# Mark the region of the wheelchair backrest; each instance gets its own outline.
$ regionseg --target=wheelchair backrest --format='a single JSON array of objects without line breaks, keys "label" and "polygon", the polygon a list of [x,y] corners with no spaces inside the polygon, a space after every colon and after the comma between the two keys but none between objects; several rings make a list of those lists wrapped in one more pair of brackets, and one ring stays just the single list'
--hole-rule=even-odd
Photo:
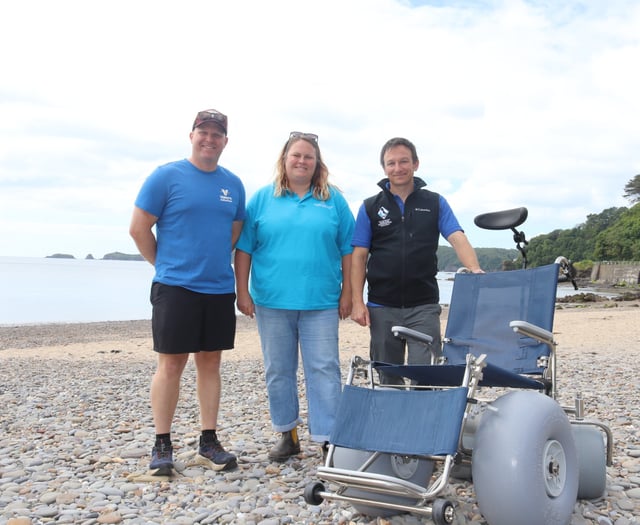
[{"label": "wheelchair backrest", "polygon": [[487,354],[487,362],[519,374],[542,374],[546,368],[537,361],[540,356],[550,356],[551,350],[548,345],[515,333],[508,323],[515,320],[525,321],[552,332],[559,268],[557,263],[536,268],[508,271],[492,272],[484,274],[456,274],[453,287],[442,353],[450,364],[464,363],[467,352],[474,355]]}]

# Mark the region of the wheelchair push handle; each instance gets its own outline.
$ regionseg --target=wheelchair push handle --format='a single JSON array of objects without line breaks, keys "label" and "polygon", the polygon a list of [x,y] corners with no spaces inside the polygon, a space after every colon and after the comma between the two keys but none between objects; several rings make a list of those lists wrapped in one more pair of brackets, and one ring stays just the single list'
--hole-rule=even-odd
[{"label": "wheelchair push handle", "polygon": [[562,256],[556,258],[555,263],[560,265],[560,270],[560,274],[559,272],[558,282],[571,282],[575,290],[578,290],[578,286],[575,279],[577,275],[577,272],[571,261],[564,257]]}]

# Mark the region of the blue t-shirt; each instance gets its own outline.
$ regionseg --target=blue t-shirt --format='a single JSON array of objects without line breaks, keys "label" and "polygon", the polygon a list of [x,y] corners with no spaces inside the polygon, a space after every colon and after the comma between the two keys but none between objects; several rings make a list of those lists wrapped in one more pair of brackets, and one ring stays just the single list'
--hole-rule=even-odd
[{"label": "blue t-shirt", "polygon": [[[368,249],[371,247],[371,243],[372,233],[371,224],[363,203],[360,207],[357,215],[356,224],[352,241],[353,247],[364,247]],[[463,231],[449,204],[441,194],[439,197],[439,209],[438,226],[440,234],[446,239],[453,233],[457,231]],[[404,215],[404,203],[399,196],[394,195],[394,199],[398,204]]]},{"label": "blue t-shirt", "polygon": [[220,166],[213,172],[202,171],[185,159],[160,166],[145,180],[135,202],[136,206],[158,218],[156,226],[157,250],[154,281],[173,286],[180,286],[201,293],[213,294],[234,293],[235,281],[231,264],[232,248],[231,222],[245,220],[245,191],[241,180],[231,172]]},{"label": "blue t-shirt", "polygon": [[255,304],[269,308],[295,310],[313,310],[337,308],[341,291],[342,279],[341,261],[343,256],[352,253],[351,241],[354,225],[354,218],[343,195],[332,187],[330,199],[323,201],[313,198],[311,191],[301,199],[293,192],[280,197],[274,197],[274,184],[259,189],[249,201],[243,230],[236,248],[251,255],[250,292]]}]

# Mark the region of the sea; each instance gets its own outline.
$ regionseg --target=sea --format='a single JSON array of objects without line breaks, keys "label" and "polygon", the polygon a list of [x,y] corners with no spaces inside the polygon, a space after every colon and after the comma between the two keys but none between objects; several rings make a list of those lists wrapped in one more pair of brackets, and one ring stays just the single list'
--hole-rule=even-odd
[{"label": "sea", "polygon": [[0,257],[0,326],[11,325],[113,321],[151,319],[151,306],[149,300],[150,288],[155,269],[145,261],[128,261],[19,257]]},{"label": "sea", "polygon": [[[154,272],[153,266],[143,261],[127,261],[21,257],[0,256],[0,326],[54,323],[65,323],[142,320],[151,318],[151,306],[149,300],[150,287]],[[452,290],[454,273],[440,272],[437,277],[440,290],[440,303],[449,304]],[[575,291],[567,285],[563,288],[559,287],[559,296]]]}]

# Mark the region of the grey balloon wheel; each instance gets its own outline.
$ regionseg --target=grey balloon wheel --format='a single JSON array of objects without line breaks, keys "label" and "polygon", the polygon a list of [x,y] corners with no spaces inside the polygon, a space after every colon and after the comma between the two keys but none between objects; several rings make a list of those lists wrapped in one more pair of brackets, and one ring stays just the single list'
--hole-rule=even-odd
[{"label": "grey balloon wheel", "polygon": [[[373,473],[389,476],[405,480],[425,488],[427,487],[433,471],[433,461],[387,453],[380,455],[366,471]],[[336,447],[333,458],[333,467],[348,470],[357,470],[371,454],[370,452],[340,447]],[[349,496],[365,498],[375,501],[414,506],[417,502],[415,498],[375,493],[360,489],[348,488],[344,494]],[[378,506],[355,503],[351,505],[362,515],[386,517],[398,514],[398,511]]]},{"label": "grey balloon wheel", "polygon": [[490,525],[567,525],[570,521],[578,491],[578,464],[577,453],[570,422],[562,409],[554,400],[540,393],[529,391],[515,391],[498,398],[484,414],[476,434],[472,462],[472,475],[479,508]]},{"label": "grey balloon wheel", "polygon": [[576,446],[579,466],[579,476],[578,499],[596,499],[602,497],[605,491],[606,485],[606,452],[602,432],[593,426],[577,425],[572,425],[573,434]]}]

